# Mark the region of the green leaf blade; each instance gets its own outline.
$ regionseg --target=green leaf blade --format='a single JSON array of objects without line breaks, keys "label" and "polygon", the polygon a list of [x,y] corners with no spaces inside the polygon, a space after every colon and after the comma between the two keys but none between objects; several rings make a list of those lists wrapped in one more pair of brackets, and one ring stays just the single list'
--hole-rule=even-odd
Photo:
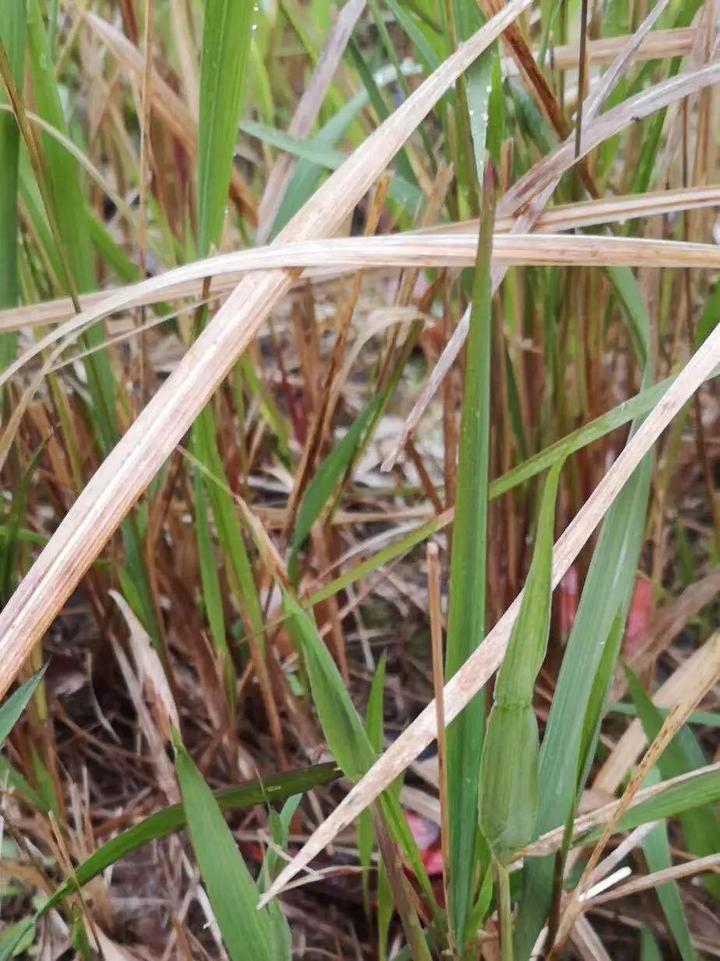
[{"label": "green leaf blade", "polygon": [[234,149],[245,91],[255,11],[252,3],[233,0],[208,0],[205,9],[200,87],[198,200],[199,206],[199,256],[206,256],[220,238],[228,195]]},{"label": "green leaf blade", "polygon": [[253,955],[259,961],[280,961],[283,956],[289,960],[291,954],[276,955],[277,938],[273,936],[271,916],[266,908],[258,912],[259,891],[248,870],[210,789],[187,752],[182,746],[177,746],[176,768],[187,819],[188,830],[203,881],[226,946],[232,961],[243,961],[247,956],[248,945],[252,945]]}]

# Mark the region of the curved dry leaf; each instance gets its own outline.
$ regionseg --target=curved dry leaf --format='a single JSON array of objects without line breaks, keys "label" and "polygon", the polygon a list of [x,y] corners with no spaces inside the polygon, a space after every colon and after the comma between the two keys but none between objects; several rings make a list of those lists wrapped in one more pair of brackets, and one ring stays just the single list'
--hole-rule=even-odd
[{"label": "curved dry leaf", "polygon": [[110,595],[119,609],[128,627],[128,643],[134,660],[136,673],[142,686],[151,710],[165,742],[169,744],[172,740],[172,729],[180,731],[180,721],[178,712],[166,674],[158,655],[147,632],[125,599],[118,591],[110,590]]},{"label": "curved dry leaf", "polygon": [[[200,260],[114,292],[36,341],[0,374],[0,386],[8,381],[36,355],[62,341],[62,350],[70,345],[92,324],[114,312],[172,297],[200,294],[203,282],[209,275],[215,279],[212,292],[218,294],[236,286],[244,274],[270,270],[326,270],[330,260],[333,274],[373,268],[438,267],[459,269],[473,264],[478,240],[474,233],[414,233],[304,241],[241,251]],[[529,234],[511,233],[495,235],[493,251],[494,270],[505,270],[511,266],[624,266],[654,268],[720,269],[720,247],[711,244],[638,238],[583,235]]]},{"label": "curved dry leaf", "polygon": [[[715,184],[600,199],[562,205],[543,211],[534,225],[533,233],[550,233],[617,222],[716,206],[720,206],[720,185]],[[115,311],[134,306],[145,306],[167,299],[202,296],[204,278],[215,278],[211,290],[216,295],[227,292],[239,279],[231,274],[215,273],[222,265],[222,260],[216,256],[184,265],[137,284],[80,295],[80,301],[83,312],[99,310],[91,319],[97,319]],[[0,331],[11,331],[31,326],[52,324],[76,316],[72,303],[68,298],[0,310]],[[479,227],[476,219],[425,228],[394,236],[408,237],[476,232]],[[496,221],[497,233],[514,233],[515,217],[507,217]],[[321,281],[332,275],[332,267],[326,268],[318,275]],[[109,303],[109,299],[125,294],[126,300]],[[222,256],[234,257],[248,254],[243,251]],[[355,238],[355,240],[371,243],[375,238]],[[325,263],[332,263],[332,254],[329,250]],[[159,280],[163,286],[155,286]]]}]

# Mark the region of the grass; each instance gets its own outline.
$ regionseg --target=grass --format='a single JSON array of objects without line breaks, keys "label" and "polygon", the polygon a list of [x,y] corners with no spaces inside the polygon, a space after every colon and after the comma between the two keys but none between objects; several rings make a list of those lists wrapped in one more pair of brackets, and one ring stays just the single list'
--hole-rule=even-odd
[{"label": "grass", "polygon": [[713,232],[720,196],[714,129],[719,72],[704,4],[501,0],[233,2],[9,0],[0,23],[0,383],[3,388],[0,651],[1,835],[0,957],[38,956],[49,942],[78,956],[209,957],[332,957],[477,959],[711,957],[717,937],[718,800],[717,598],[708,589],[718,565],[718,254]]}]

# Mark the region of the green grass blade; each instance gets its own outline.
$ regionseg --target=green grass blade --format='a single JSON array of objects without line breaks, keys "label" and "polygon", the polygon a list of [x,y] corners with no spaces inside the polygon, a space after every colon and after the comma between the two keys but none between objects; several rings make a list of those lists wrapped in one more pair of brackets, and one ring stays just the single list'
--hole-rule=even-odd
[{"label": "green grass blade", "polygon": [[24,711],[33,695],[44,673],[38,673],[18,688],[0,707],[0,747],[1,747]]},{"label": "green grass blade", "polygon": [[640,935],[640,961],[663,961],[663,959],[653,933],[648,927],[643,926]]},{"label": "green grass blade", "polygon": [[[232,0],[208,0],[205,6],[200,89],[198,151],[198,254],[205,257],[221,238],[237,136],[247,81],[250,49],[257,6]],[[222,548],[229,564],[231,580],[246,614],[248,625],[262,647],[264,640],[261,608],[250,562],[218,446],[214,410],[208,405],[193,426],[193,452],[204,468],[217,482],[206,487],[204,479],[198,478],[196,492],[201,495],[197,503],[199,548],[206,561],[202,566],[203,585],[213,639],[222,660],[228,693],[234,692],[234,671],[218,606],[217,574],[210,570],[209,533],[204,493],[207,489]]]},{"label": "green grass blade", "polygon": [[[276,847],[281,850],[287,850],[289,843],[290,823],[302,800],[302,795],[297,794],[288,798],[280,812],[269,810],[269,824],[271,837]],[[269,847],[265,854],[261,873],[262,887],[266,888],[278,872],[279,866],[282,860],[278,850]]]},{"label": "green grass blade", "polygon": [[8,925],[0,934],[0,961],[7,961],[28,951],[32,947],[35,934],[35,924],[33,919],[29,918]]},{"label": "green grass blade", "polygon": [[22,475],[12,495],[12,499],[5,519],[5,534],[2,552],[0,554],[0,605],[4,605],[11,595],[19,579],[20,567],[19,542],[18,533],[25,511],[30,483],[39,459],[42,447],[35,452],[30,463]]},{"label": "green grass blade", "polygon": [[[446,655],[446,679],[450,679],[480,643],[485,633],[486,551],[488,499],[492,298],[490,273],[494,214],[494,185],[489,175],[485,184],[467,352],[466,380],[462,414],[457,496],[450,578],[449,616]],[[484,728],[484,697],[475,697],[447,730],[447,764],[451,875],[449,883],[450,919],[456,939],[462,940],[469,911],[475,898],[478,766]]]},{"label": "green grass blade", "polygon": [[[248,955],[248,946],[252,945],[253,957],[261,961],[280,961],[284,958],[290,959],[291,953],[288,949],[279,955],[275,949],[280,939],[274,935],[273,928],[287,928],[287,922],[279,911],[258,910],[259,892],[238,849],[234,838],[210,789],[184,747],[176,745],[176,768],[186,814],[188,831],[203,881],[226,947],[232,961],[244,961]],[[289,931],[283,941],[289,946]]]},{"label": "green grass blade", "polygon": [[[493,499],[519,486],[560,460],[581,449],[651,410],[664,394],[673,379],[668,379],[643,391],[630,400],[626,401],[546,448],[490,483],[489,496]],[[349,585],[401,557],[445,526],[447,522],[436,516],[317,590],[307,600],[308,605],[313,606],[342,590]]]},{"label": "green grass blade", "polygon": [[[20,135],[14,116],[4,112],[0,116],[0,169],[3,173],[0,182],[0,308],[16,306],[19,293],[18,272],[18,180]],[[6,0],[0,20],[0,42],[4,45],[12,76],[18,89],[22,90],[25,44],[26,0]],[[0,335],[0,369],[4,369],[14,357],[16,345],[16,334]]]},{"label": "green grass blade", "polygon": [[[376,755],[368,735],[353,705],[341,676],[311,617],[289,592],[284,592],[284,605],[288,620],[288,628],[297,648],[301,652],[310,683],[313,702],[330,750],[347,777],[357,782],[375,761]],[[428,876],[397,797],[397,792],[390,788],[381,795],[382,813],[388,828],[393,835],[431,904],[436,903]]]},{"label": "green grass blade", "polygon": [[[662,908],[668,926],[683,961],[698,961],[693,947],[688,923],[678,884],[672,881],[656,887],[655,892]],[[662,822],[655,826],[641,843],[649,871],[653,873],[673,866],[666,824]]]},{"label": "green grass blade", "polygon": [[244,97],[254,18],[257,14],[257,5],[248,2],[240,3],[235,0],[208,0],[205,5],[200,92],[198,181],[199,231],[198,256],[205,257],[220,238],[228,195],[234,149]]},{"label": "green grass blade", "polygon": [[[371,686],[366,713],[365,729],[372,748],[378,756],[382,752],[384,727],[383,718],[383,700],[387,658],[384,652],[375,671]],[[369,892],[369,875],[375,838],[371,812],[365,809],[360,815],[357,828],[358,838],[358,853],[360,865],[363,870],[362,880],[364,905],[368,916],[370,907]]]},{"label": "green grass blade", "polygon": [[[687,717],[687,724],[716,729],[720,727],[720,714],[708,711],[694,711]],[[637,709],[633,704],[623,703],[613,704],[608,710],[608,713],[612,713],[634,717],[637,717]],[[666,708],[656,709],[663,720],[669,715],[670,709]]]},{"label": "green grass blade", "polygon": [[696,326],[695,335],[695,342],[694,346],[696,351],[701,346],[720,321],[720,281],[718,281],[709,295]]},{"label": "green grass blade", "polygon": [[293,583],[297,583],[299,572],[297,555],[309,535],[314,524],[328,504],[332,503],[333,495],[352,463],[367,426],[373,418],[382,398],[376,396],[367,404],[356,418],[345,435],[319,466],[301,501],[291,542],[291,551],[288,566],[288,572]]},{"label": "green grass blade", "polygon": [[412,42],[418,55],[429,73],[434,71],[440,63],[440,58],[432,46],[419,23],[410,11],[405,8],[399,0],[385,0],[397,22]]},{"label": "green grass blade", "polygon": [[228,561],[231,582],[245,613],[247,621],[260,646],[264,647],[263,617],[252,568],[240,522],[223,466],[217,441],[213,411],[211,407],[206,407],[198,417],[193,428],[193,440],[194,452],[201,466],[215,482],[209,484],[207,488],[217,528],[220,544]]},{"label": "green grass blade", "polygon": [[657,384],[648,387],[629,400],[625,401],[545,448],[490,483],[490,498],[494,499],[511,490],[545,470],[560,459],[578,451],[650,411],[661,398],[673,381],[671,377]]},{"label": "green grass blade", "polygon": [[367,734],[353,705],[333,660],[308,613],[302,609],[291,595],[286,592],[284,598],[284,607],[289,619],[288,625],[297,649],[301,652],[310,683],[313,701],[330,750],[348,778],[358,781],[374,762],[376,756]]},{"label": "green grass blade", "polygon": [[[307,183],[316,184],[322,170],[337,170],[347,159],[347,155],[327,144],[324,137],[320,135],[312,140],[297,139],[283,132],[257,122],[248,120],[240,124],[241,130],[260,140],[297,157],[308,165],[302,180],[308,175]],[[389,196],[400,203],[413,208],[419,204],[422,195],[417,187],[402,177],[395,176],[390,186]],[[301,197],[307,194],[307,188],[301,192],[291,182],[286,196],[293,196],[293,206],[298,209],[302,206]],[[288,214],[286,207],[281,219],[279,211],[277,222],[282,223]]]},{"label": "green grass blade", "polygon": [[[175,804],[155,813],[108,841],[77,867],[73,874],[73,878],[58,888],[42,909],[42,915],[59,903],[79,886],[83,886],[122,858],[152,842],[166,837],[175,832],[184,828],[186,824],[185,807],[181,804]],[[213,792],[214,799],[221,811],[246,809],[255,805],[274,803],[335,780],[341,774],[335,764],[321,764],[302,770],[288,772],[260,781],[255,781],[236,787],[226,788]]]},{"label": "green grass blade", "polygon": [[[361,81],[365,87],[370,102],[381,122],[389,118],[390,112],[384,101],[380,88],[372,71],[366,62],[363,54],[353,38],[348,42],[348,51],[356,68]],[[408,156],[408,148],[404,145],[398,152],[396,158],[396,167],[401,176],[410,183],[417,186],[417,180]]]},{"label": "green grass blade", "polygon": [[[87,222],[87,210],[75,158],[56,140],[43,132],[40,137],[48,190],[66,261],[69,266],[72,279],[79,292],[91,291],[95,285],[91,242]],[[28,50],[37,113],[63,134],[69,133],[55,76],[39,0],[28,0],[27,30]]]},{"label": "green grass blade", "polygon": [[608,696],[622,644],[624,629],[624,618],[619,610],[610,629],[609,637],[603,647],[600,661],[588,702],[583,728],[583,740],[580,752],[580,759],[578,783],[578,792],[580,792],[592,765],[602,722],[606,709]]},{"label": "green grass blade", "polygon": [[221,667],[229,704],[234,704],[235,691],[233,682],[234,674],[231,655],[227,640],[221,588],[208,517],[208,502],[205,478],[197,472],[194,479],[195,519],[197,535],[198,557],[200,569],[203,602],[212,640],[221,660]]},{"label": "green grass blade", "polygon": [[48,809],[43,800],[24,777],[16,770],[4,756],[0,755],[0,790],[13,793],[18,796],[31,807],[46,814]]},{"label": "green grass blade", "polygon": [[[596,675],[617,609],[621,606],[623,624],[629,607],[644,530],[652,462],[647,459],[636,471],[606,517],[593,557],[564,657],[540,754],[540,805],[538,815],[538,830],[543,833],[566,821],[576,803],[584,726],[577,719],[586,717]],[[516,953],[520,956],[530,952],[550,906],[554,858],[531,859],[526,865],[517,931]]]}]

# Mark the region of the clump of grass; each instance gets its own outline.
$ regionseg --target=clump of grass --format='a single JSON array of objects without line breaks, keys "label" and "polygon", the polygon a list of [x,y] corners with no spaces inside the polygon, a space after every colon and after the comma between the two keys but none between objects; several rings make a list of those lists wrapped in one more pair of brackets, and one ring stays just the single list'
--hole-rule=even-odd
[{"label": "clump of grass", "polygon": [[[65,0],[9,0],[0,20],[0,381],[3,389],[0,692],[20,684],[0,708],[4,888],[0,895],[0,957],[38,951],[51,931],[84,959],[136,943],[147,953],[264,958],[312,955],[429,958],[604,956],[651,958],[676,948],[685,961],[709,948],[697,919],[716,911],[718,847],[715,592],[718,554],[716,372],[720,355],[713,218],[720,203],[713,132],[715,84],[709,5],[670,0],[633,9],[615,0],[551,2],[353,0],[337,11],[325,0],[273,4],[99,2],[91,12]],[[302,886],[286,884],[347,827]],[[416,760],[444,721],[439,758]],[[133,856],[148,856],[148,889]]]}]

